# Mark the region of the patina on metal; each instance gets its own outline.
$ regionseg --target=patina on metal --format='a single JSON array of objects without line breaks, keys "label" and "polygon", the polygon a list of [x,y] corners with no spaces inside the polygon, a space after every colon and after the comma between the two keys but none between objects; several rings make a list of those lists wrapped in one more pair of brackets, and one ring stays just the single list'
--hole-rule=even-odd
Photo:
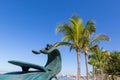
[{"label": "patina on metal", "polygon": [[[35,51],[32,51],[33,53],[38,54],[42,53],[47,55],[48,57],[48,59],[46,65],[44,66],[37,65],[29,63],[18,61],[7,61],[10,63],[21,67],[22,69],[22,71],[12,72],[11,72],[4,74],[0,75],[0,80],[57,80],[56,76],[61,70],[62,65],[61,67],[62,60],[61,62],[61,56],[59,50],[52,46],[53,45],[47,44],[47,45],[43,50],[42,48],[39,52]],[[28,69],[33,68],[37,70],[35,71],[31,71]]]}]

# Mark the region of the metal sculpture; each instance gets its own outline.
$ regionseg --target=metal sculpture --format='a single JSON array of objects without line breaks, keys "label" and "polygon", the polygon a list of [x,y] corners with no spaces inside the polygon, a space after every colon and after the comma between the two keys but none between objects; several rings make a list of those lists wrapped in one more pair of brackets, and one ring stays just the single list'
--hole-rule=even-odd
[{"label": "metal sculpture", "polygon": [[[32,51],[33,53],[38,54],[42,53],[47,55],[48,57],[48,58],[47,62],[45,66],[41,66],[29,63],[18,61],[7,61],[10,63],[21,67],[22,69],[22,71],[16,72],[12,72],[0,75],[0,80],[57,80],[56,76],[61,70],[61,62],[62,64],[61,60],[61,56],[59,50],[52,46],[53,45],[47,44],[47,45],[43,50],[42,48],[39,52],[35,51]],[[29,71],[30,68],[33,68],[37,70],[35,71]]]}]

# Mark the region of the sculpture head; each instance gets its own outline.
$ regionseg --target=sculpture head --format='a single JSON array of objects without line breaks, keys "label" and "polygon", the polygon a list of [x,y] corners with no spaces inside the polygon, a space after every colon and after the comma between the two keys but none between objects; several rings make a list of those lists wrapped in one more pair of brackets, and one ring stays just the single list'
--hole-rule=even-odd
[{"label": "sculpture head", "polygon": [[45,48],[41,49],[39,52],[35,51],[32,50],[32,51],[34,54],[38,54],[43,53],[44,54],[48,54],[55,50],[56,49],[53,45],[49,44],[47,44]]}]

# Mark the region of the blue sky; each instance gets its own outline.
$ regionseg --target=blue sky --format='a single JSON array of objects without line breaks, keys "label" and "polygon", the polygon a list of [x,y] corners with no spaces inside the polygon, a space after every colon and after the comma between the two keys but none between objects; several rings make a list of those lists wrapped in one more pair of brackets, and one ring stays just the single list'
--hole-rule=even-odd
[{"label": "blue sky", "polygon": [[[36,55],[32,54],[31,50],[39,50],[44,47],[48,43],[54,44],[55,42],[60,41],[62,36],[58,34],[59,35],[56,35],[55,30],[58,24],[66,22],[68,22],[70,17],[74,14],[75,14],[79,15],[82,19],[84,24],[90,19],[94,20],[96,24],[96,34],[102,34],[100,33],[107,35],[111,38],[111,42],[101,42],[101,47],[102,47],[106,50],[112,51],[116,50],[120,50],[120,44],[119,46],[120,37],[119,39],[120,29],[119,31],[120,23],[120,4],[119,6],[120,0],[0,0],[0,62],[1,68],[0,66],[0,71],[14,71],[20,70],[20,68],[10,64],[6,62],[9,60],[18,60],[22,61],[29,62],[41,65],[44,65],[47,59],[48,58],[44,55]],[[58,49],[60,50],[62,57],[63,64],[62,73],[73,74],[75,74],[77,69],[76,54],[74,50],[70,52],[68,47],[59,47]],[[81,72],[83,76],[85,73],[84,55],[82,53],[81,56]]]}]

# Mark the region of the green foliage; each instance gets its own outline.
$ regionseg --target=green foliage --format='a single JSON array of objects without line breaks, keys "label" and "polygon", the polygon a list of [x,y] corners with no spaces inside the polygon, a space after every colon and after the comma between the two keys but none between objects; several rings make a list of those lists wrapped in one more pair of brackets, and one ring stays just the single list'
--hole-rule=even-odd
[{"label": "green foliage", "polygon": [[[96,48],[95,47],[98,43],[99,41],[104,40],[109,41],[109,37],[105,35],[98,35],[93,38],[91,38],[92,34],[95,33],[96,28],[95,26],[95,22],[92,20],[87,21],[86,25],[84,26],[82,22],[82,19],[78,16],[75,15],[70,18],[70,23],[66,24],[68,23],[61,24],[57,27],[56,32],[58,33],[62,33],[63,35],[62,42],[59,42],[55,43],[54,47],[55,46],[62,46],[60,45],[70,46],[70,52],[73,49],[75,49],[78,55],[80,53],[80,49],[83,50],[84,54],[85,52],[86,60],[86,68],[87,72],[85,73],[88,73],[88,65],[87,67],[88,61],[88,51],[95,50],[97,50],[95,52],[96,53],[97,53],[97,54],[97,57],[95,58],[98,58],[102,56],[98,56],[99,55],[101,55],[98,53],[102,53],[97,49],[99,48],[94,49],[92,48]],[[92,63],[94,62],[95,65],[96,61],[96,60],[97,60],[100,62],[100,59],[98,59],[95,60],[95,59],[91,59]],[[96,52],[97,51],[99,52],[97,52]]]},{"label": "green foliage", "polygon": [[111,39],[107,36],[102,34],[100,34],[96,36],[90,41],[93,43],[94,43],[98,42],[102,40],[109,41]]},{"label": "green foliage", "polygon": [[112,52],[105,66],[105,72],[110,75],[120,75],[120,52],[116,51]]},{"label": "green foliage", "polygon": [[86,24],[85,28],[88,34],[90,35],[95,32],[96,28],[95,27],[95,22],[93,20],[89,20]]},{"label": "green foliage", "polygon": [[59,25],[56,30],[57,33],[62,33],[63,34],[63,38],[61,39],[65,42],[59,42],[55,43],[55,46],[65,45],[70,46],[70,50],[73,49],[78,48],[76,49],[80,49],[82,46],[82,44],[83,40],[81,39],[84,31],[84,26],[83,26],[81,18],[79,18],[79,17],[75,15],[71,17],[73,18],[70,19],[70,23],[66,24],[67,23],[61,24]]},{"label": "green foliage", "polygon": [[80,48],[82,48],[83,38],[82,40],[84,29],[85,29],[82,22],[81,18],[79,18],[79,17],[75,15],[71,17],[73,18],[70,19],[70,23],[68,24],[64,23],[66,24],[61,24],[57,27],[56,32],[58,33],[62,33],[63,34],[63,38],[61,39],[64,41],[55,43],[54,47],[55,46],[62,46],[60,45],[64,46],[62,45],[69,46],[70,46],[70,51],[73,49],[75,49],[77,54],[78,70],[78,74],[77,72],[78,78],[78,80],[79,80],[80,76]]},{"label": "green foliage", "polygon": [[101,69],[102,72],[103,71],[105,67],[105,64],[107,60],[110,55],[110,52],[106,51],[102,51],[104,50],[98,47],[100,46],[97,45],[95,46],[91,49],[92,54],[91,52],[91,55],[89,55],[89,63],[97,69],[93,71],[99,70],[99,74]]}]

